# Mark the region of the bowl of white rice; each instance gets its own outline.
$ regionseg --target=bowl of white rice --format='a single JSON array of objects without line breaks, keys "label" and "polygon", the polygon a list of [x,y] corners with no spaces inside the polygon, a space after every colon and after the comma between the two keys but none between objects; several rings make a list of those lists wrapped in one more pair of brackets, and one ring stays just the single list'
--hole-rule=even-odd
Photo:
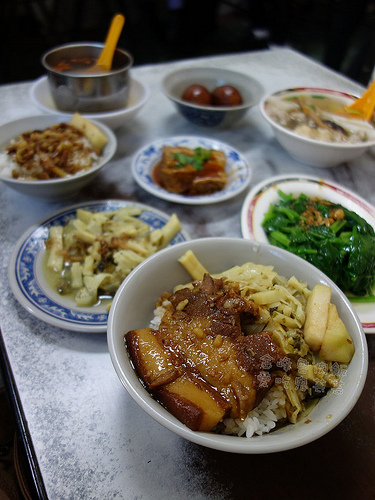
[{"label": "bowl of white rice", "polygon": [[[108,321],[107,338],[110,355],[115,371],[128,394],[143,410],[160,424],[181,437],[197,444],[222,451],[247,454],[257,454],[283,451],[304,445],[319,438],[330,431],[347,416],[360,396],[366,379],[368,359],[366,339],[360,322],[348,299],[328,277],[304,260],[286,251],[269,245],[236,238],[215,238],[191,240],[164,250],[150,257],[137,267],[121,285],[112,303]],[[250,266],[247,275],[254,276],[260,271],[270,275],[278,287],[292,285],[297,291],[294,296],[308,295],[316,284],[331,288],[331,299],[354,344],[355,352],[349,363],[340,365],[337,382],[314,400],[314,404],[294,418],[290,418],[290,396],[281,377],[276,377],[258,404],[243,418],[224,418],[219,425],[209,431],[193,430],[170,412],[145,385],[136,370],[125,341],[127,332],[150,327],[156,330],[168,306],[168,300],[160,302],[159,298],[166,292],[170,293],[193,281],[192,276],[179,261],[190,250],[212,277],[226,276],[228,280],[246,266]],[[290,323],[281,320],[275,331],[284,332],[289,330],[299,314],[291,315],[284,303],[282,315],[275,305],[270,307],[267,328],[285,313],[290,314]],[[299,325],[291,335],[303,335],[305,317],[302,313]],[[299,339],[298,345],[303,345],[303,338]]]},{"label": "bowl of white rice", "polygon": [[[16,177],[15,172],[20,169],[18,163],[8,153],[7,148],[19,140],[21,135],[30,132],[42,132],[53,126],[68,122],[66,115],[51,114],[26,117],[0,125],[0,180],[10,188],[22,194],[47,200],[58,200],[70,198],[90,182],[111,159],[116,152],[117,140],[112,130],[102,123],[90,120],[108,139],[102,151],[98,154],[92,154],[92,165],[88,168],[83,168],[76,173],[54,178],[41,179]],[[41,154],[35,149],[32,153],[36,163]]]}]

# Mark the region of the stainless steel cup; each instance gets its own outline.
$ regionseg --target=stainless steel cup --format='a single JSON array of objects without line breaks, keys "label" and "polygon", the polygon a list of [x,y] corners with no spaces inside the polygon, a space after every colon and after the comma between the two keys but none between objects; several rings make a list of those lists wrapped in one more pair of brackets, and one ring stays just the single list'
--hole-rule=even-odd
[{"label": "stainless steel cup", "polygon": [[47,72],[49,85],[54,102],[59,110],[73,112],[104,112],[116,110],[123,108],[127,105],[130,82],[130,69],[133,63],[133,57],[127,51],[117,48],[114,55],[112,68],[109,72],[98,74],[91,74],[84,70],[79,72],[75,71],[61,71],[56,69],[56,65],[62,61],[80,58],[91,57],[97,58],[102,50],[104,44],[96,43],[76,43],[58,46],[45,53],[42,57],[42,63]]}]

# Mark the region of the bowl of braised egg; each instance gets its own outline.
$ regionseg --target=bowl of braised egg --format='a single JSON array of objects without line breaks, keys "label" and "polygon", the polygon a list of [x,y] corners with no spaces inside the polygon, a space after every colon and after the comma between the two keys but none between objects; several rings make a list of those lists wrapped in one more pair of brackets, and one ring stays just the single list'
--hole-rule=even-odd
[{"label": "bowl of braised egg", "polygon": [[258,104],[263,94],[263,88],[257,80],[246,74],[219,68],[201,67],[190,67],[176,70],[166,75],[162,82],[163,93],[172,101],[180,115],[191,123],[200,127],[211,128],[227,128],[244,117],[248,110]]},{"label": "bowl of braised egg", "polygon": [[94,120],[89,120],[77,113],[70,116],[56,114],[32,116],[19,119],[0,126],[0,181],[4,182],[10,188],[27,195],[44,199],[54,200],[70,198],[91,181],[110,160],[116,152],[117,146],[117,139],[113,132],[105,125]]},{"label": "bowl of braised egg", "polygon": [[301,162],[312,166],[328,168],[356,159],[375,145],[375,131],[373,119],[369,121],[363,120],[357,113],[349,113],[344,109],[354,102],[356,97],[345,92],[332,89],[304,87],[302,88],[293,88],[277,91],[263,98],[260,105],[261,113],[272,129],[280,145],[293,157]]},{"label": "bowl of braised egg", "polygon": [[110,356],[117,375],[128,393],[142,409],[160,424],[183,438],[203,446],[233,453],[256,454],[275,452],[296,448],[319,438],[330,431],[346,417],[359,398],[366,378],[368,359],[366,340],[360,321],[345,295],[327,276],[303,259],[277,247],[244,239],[211,237],[187,241],[161,251],[145,260],[122,283],[113,300],[109,315],[107,337]]}]

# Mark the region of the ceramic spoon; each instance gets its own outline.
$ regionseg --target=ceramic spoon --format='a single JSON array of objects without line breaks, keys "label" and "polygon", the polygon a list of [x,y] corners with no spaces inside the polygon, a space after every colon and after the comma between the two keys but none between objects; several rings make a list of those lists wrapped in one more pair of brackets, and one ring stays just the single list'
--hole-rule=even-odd
[{"label": "ceramic spoon", "polygon": [[88,68],[87,72],[106,72],[110,71],[114,54],[117,44],[119,38],[125,21],[125,17],[121,14],[116,14],[113,18],[106,38],[104,47],[96,63],[92,67]]},{"label": "ceramic spoon", "polygon": [[345,112],[350,114],[353,118],[357,118],[362,119],[368,121],[371,119],[374,109],[375,105],[375,79],[368,87],[360,98],[356,99],[352,104],[344,108]]}]

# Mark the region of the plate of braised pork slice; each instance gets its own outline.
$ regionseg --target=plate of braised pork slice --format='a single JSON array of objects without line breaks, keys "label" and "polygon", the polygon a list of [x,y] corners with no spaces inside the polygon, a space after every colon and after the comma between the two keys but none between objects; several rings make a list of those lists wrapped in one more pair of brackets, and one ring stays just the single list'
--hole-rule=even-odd
[{"label": "plate of braised pork slice", "polygon": [[177,136],[155,140],[137,152],[132,163],[132,173],[137,183],[144,189],[157,197],[178,203],[195,205],[217,203],[234,197],[246,189],[250,183],[252,172],[251,168],[242,154],[231,146],[216,139],[188,136]]}]

